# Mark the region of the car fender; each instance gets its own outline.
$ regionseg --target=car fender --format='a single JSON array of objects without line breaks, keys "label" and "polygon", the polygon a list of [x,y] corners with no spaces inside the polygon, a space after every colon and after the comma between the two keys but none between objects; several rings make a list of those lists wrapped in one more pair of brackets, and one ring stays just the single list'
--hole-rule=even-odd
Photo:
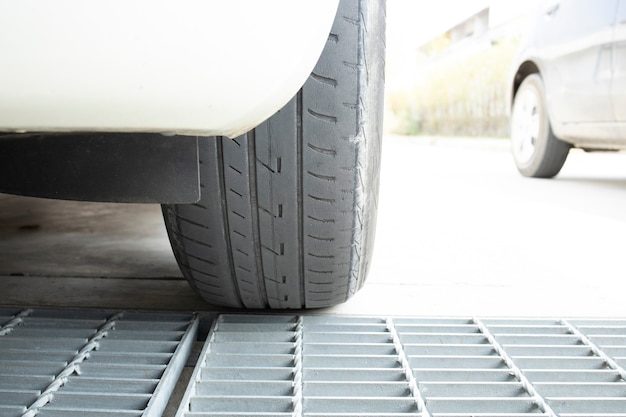
[{"label": "car fender", "polygon": [[339,0],[276,0],[264,1],[240,0],[218,1],[184,0],[175,2],[146,0],[114,0],[85,2],[81,0],[25,0],[17,2],[0,0],[0,132],[146,132],[171,134],[236,136],[254,127],[280,109],[298,90],[311,72],[328,38]]}]

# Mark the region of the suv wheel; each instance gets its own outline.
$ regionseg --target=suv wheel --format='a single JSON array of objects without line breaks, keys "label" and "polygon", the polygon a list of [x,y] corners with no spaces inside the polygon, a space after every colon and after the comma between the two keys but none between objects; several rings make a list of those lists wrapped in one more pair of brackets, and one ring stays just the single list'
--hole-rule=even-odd
[{"label": "suv wheel", "polygon": [[202,198],[199,203],[191,205],[169,205],[163,207],[166,225],[174,253],[184,275],[208,303],[221,306],[256,308],[310,308],[331,306],[345,301],[363,285],[372,253],[377,205],[383,100],[384,34],[385,18],[384,1],[342,0],[322,56],[304,86],[286,106],[257,128],[233,140],[222,137],[201,138],[200,145]]},{"label": "suv wheel", "polygon": [[545,102],[545,91],[541,77],[537,74],[532,74],[523,81],[518,90],[514,100],[511,122],[511,129],[512,149],[515,162],[520,173],[527,177],[548,178],[556,176],[564,164],[569,152],[571,145],[556,138],[552,131]]}]

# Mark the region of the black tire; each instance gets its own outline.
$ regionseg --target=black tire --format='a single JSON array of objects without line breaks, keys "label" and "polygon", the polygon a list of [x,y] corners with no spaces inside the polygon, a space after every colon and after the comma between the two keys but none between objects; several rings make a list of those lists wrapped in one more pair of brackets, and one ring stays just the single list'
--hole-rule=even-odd
[{"label": "black tire", "polygon": [[164,218],[174,253],[184,275],[208,303],[221,306],[253,308],[313,308],[331,306],[345,301],[363,285],[372,253],[377,205],[383,101],[384,36],[385,16],[384,1],[342,0],[325,48],[313,72],[297,95],[281,110],[254,130],[233,140],[223,137],[200,139],[202,199],[198,204],[163,206]]},{"label": "black tire", "polygon": [[[511,127],[513,154],[517,168],[521,174],[528,177],[543,178],[552,178],[558,174],[566,161],[571,145],[556,138],[552,130],[546,105],[544,84],[539,74],[531,74],[521,84],[516,94],[513,105]],[[532,113],[537,117],[537,127],[533,129],[526,126]],[[534,99],[534,104],[530,103]]]}]

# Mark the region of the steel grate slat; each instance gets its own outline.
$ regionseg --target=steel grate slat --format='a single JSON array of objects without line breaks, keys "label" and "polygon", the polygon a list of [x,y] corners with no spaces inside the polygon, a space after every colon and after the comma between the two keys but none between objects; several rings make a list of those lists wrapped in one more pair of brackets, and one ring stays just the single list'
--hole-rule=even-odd
[{"label": "steel grate slat", "polygon": [[439,417],[605,416],[626,417],[626,388],[621,361],[626,360],[626,320],[489,319],[471,318],[397,318],[275,315],[220,315],[214,324],[180,408],[176,417],[239,416],[395,416],[417,415]]},{"label": "steel grate slat", "polygon": [[[475,320],[465,320],[462,327],[446,325],[437,326],[435,322],[430,324],[429,332],[425,332],[420,327],[416,333],[416,323],[406,324],[400,331],[400,338],[404,343],[419,344],[439,344],[445,355],[434,350],[423,354],[409,356],[420,389],[423,393],[426,407],[433,416],[456,414],[465,415],[474,415],[480,413],[490,413],[500,415],[537,413],[545,410],[540,407],[536,399],[528,391],[526,384],[519,379],[519,373],[512,367],[509,358],[502,356],[501,348],[494,343],[490,334]],[[474,384],[479,383],[473,379],[476,375],[481,382],[482,392],[469,395],[467,385],[460,382],[470,381]],[[476,346],[485,348],[477,352]]]},{"label": "steel grate slat", "polygon": [[16,311],[12,316],[10,310],[4,310],[2,313],[2,318],[0,328],[0,336],[3,336],[11,332],[18,326],[22,323],[25,317],[27,317],[32,313],[32,309],[24,309],[20,311]]},{"label": "steel grate slat", "polygon": [[[536,347],[534,351],[523,352],[523,356],[516,355],[512,357],[526,377],[533,383],[536,391],[554,411],[558,415],[592,415],[598,413],[626,413],[626,398],[621,386],[624,381],[621,368],[583,333],[566,320],[555,320],[551,325],[527,323],[523,324],[522,341],[532,340]],[[489,326],[496,339],[505,342],[508,349],[521,344],[522,339],[511,337],[510,326],[515,326],[515,320],[510,320],[506,323],[491,322]],[[548,352],[541,349],[541,340],[560,341],[563,350],[552,349]],[[571,355],[573,345],[587,348],[587,355]],[[598,389],[592,389],[594,382],[603,394],[598,397]]]},{"label": "steel grate slat", "polygon": [[[480,319],[474,319],[474,321],[479,327],[482,333],[486,335],[489,341],[494,347],[495,351],[501,356],[511,370],[517,380],[519,380],[522,385],[525,392],[533,398],[533,406],[537,408],[543,413],[549,416],[555,416],[556,414],[552,408],[548,403],[537,391],[520,368],[518,363],[506,351],[498,341],[493,331],[488,328]],[[514,328],[510,326],[504,329],[500,328],[501,331],[504,331],[508,334]],[[527,332],[527,325],[520,325],[523,329],[523,334]],[[549,328],[554,329],[554,326],[541,326],[542,329]]]},{"label": "steel grate slat", "polygon": [[[192,314],[148,314],[128,312],[74,311],[34,309],[17,311],[9,318],[4,309],[0,312],[0,417],[33,417],[78,416],[91,417],[160,416],[189,353],[197,331],[198,321]],[[128,345],[120,342],[133,342]]]},{"label": "steel grate slat", "polygon": [[304,384],[303,379],[304,359],[304,344],[303,340],[304,324],[303,319],[300,315],[297,320],[294,337],[294,342],[293,363],[294,369],[293,374],[292,407],[294,415],[303,415],[304,399]]},{"label": "steel grate slat", "polygon": [[[590,348],[594,355],[601,359],[603,363],[603,367],[608,367],[617,371],[622,379],[626,381],[626,370],[620,364],[601,349],[592,339],[595,336],[588,337],[572,324],[564,320],[563,319],[563,324],[568,327],[569,331],[579,337],[582,343],[583,343]],[[626,327],[615,327],[610,330],[619,329],[622,333],[622,337],[626,337]],[[599,336],[607,335],[608,332],[603,332]],[[611,333],[610,336],[615,336],[615,333]]]},{"label": "steel grate slat", "polygon": [[391,334],[391,338],[396,352],[399,357],[399,360],[408,383],[408,389],[415,402],[417,407],[416,411],[426,417],[430,416],[430,414],[427,410],[424,397],[420,391],[408,356],[403,347],[399,336],[397,327],[392,318],[386,320],[387,324],[387,328]]}]

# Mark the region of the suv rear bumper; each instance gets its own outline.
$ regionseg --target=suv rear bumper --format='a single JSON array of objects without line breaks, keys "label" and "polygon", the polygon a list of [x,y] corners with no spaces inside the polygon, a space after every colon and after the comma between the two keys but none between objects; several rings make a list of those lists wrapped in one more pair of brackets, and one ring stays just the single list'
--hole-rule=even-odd
[{"label": "suv rear bumper", "polygon": [[209,2],[198,0],[172,2],[145,0],[84,2],[80,0],[26,0],[18,2],[0,2],[0,131],[11,132],[141,132],[236,136],[259,124],[279,109],[296,93],[312,70],[327,40],[337,7],[338,0],[314,0],[295,2],[290,0]]}]

